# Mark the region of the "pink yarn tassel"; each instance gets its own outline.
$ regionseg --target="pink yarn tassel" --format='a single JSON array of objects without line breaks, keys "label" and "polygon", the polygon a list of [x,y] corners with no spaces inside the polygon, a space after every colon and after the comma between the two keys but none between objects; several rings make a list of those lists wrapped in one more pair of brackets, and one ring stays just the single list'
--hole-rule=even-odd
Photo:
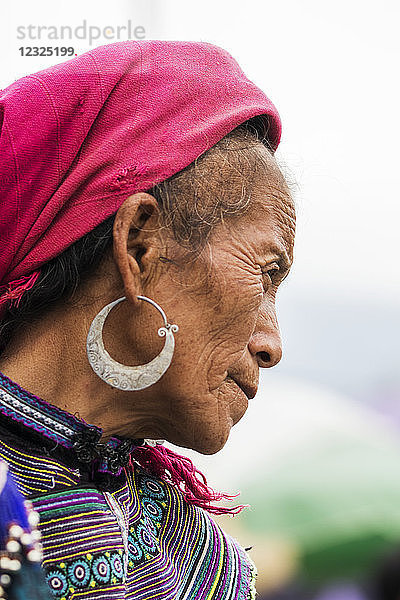
[{"label": "pink yarn tassel", "polygon": [[189,458],[182,456],[163,446],[161,445],[155,447],[145,446],[139,446],[133,449],[130,459],[131,468],[135,462],[152,474],[160,479],[177,487],[182,493],[185,499],[188,503],[202,508],[211,513],[219,515],[224,514],[229,514],[233,515],[239,513],[246,505],[240,505],[232,507],[215,506],[211,503],[223,500],[231,500],[237,496],[214,491],[207,483],[205,476],[195,467]]},{"label": "pink yarn tassel", "polygon": [[40,271],[36,271],[28,276],[24,276],[17,280],[12,281],[5,285],[0,287],[6,288],[6,290],[0,297],[0,310],[5,310],[5,306],[8,301],[11,305],[13,304],[18,307],[23,294],[28,290],[31,289],[37,280],[40,274]]}]

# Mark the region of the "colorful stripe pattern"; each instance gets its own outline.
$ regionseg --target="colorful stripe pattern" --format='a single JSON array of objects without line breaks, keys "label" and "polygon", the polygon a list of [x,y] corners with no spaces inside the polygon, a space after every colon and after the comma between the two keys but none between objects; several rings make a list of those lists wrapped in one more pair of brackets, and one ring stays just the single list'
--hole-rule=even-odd
[{"label": "colorful stripe pattern", "polygon": [[[83,432],[89,426],[69,413],[49,404],[21,387],[6,376],[0,372],[0,414],[10,418],[41,434],[47,438],[67,448],[72,448],[73,444],[72,439],[74,434]],[[99,440],[101,436],[101,429],[94,426],[89,427],[96,432]]]},{"label": "colorful stripe pattern", "polygon": [[[201,509],[187,504],[179,490],[149,475],[141,467],[126,468],[119,474],[105,479],[102,475],[97,476],[83,466],[79,468],[56,455],[56,451],[44,453],[39,444],[26,451],[26,436],[19,446],[14,435],[11,441],[4,432],[4,419],[12,420],[13,416],[0,410],[3,434],[0,443],[0,457],[9,463],[9,468],[22,493],[30,498],[41,519],[40,528],[43,536],[44,558],[43,564],[48,584],[54,597],[59,600],[97,599],[110,600],[128,598],[139,600],[252,600],[255,596],[255,567],[243,549],[230,537],[225,534],[211,517]],[[56,430],[51,418],[51,405],[46,406],[48,422],[43,425]],[[0,391],[2,400],[10,392],[2,379]],[[22,393],[13,384],[12,397]],[[59,422],[60,415],[58,408],[55,419]]]}]

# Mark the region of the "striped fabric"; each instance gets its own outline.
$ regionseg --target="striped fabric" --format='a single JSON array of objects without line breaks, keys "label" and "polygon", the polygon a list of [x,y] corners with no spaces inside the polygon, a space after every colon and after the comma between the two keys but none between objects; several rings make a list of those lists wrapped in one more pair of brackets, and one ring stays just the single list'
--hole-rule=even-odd
[{"label": "striped fabric", "polygon": [[[243,549],[230,537],[224,533],[207,512],[186,503],[179,490],[151,476],[140,467],[120,469],[118,474],[105,473],[103,468],[94,473],[93,464],[88,467],[77,460],[66,427],[75,429],[74,417],[44,402],[0,374],[0,458],[6,461],[21,492],[30,499],[40,515],[44,552],[43,567],[53,596],[60,600],[79,599],[192,600],[250,600],[255,598],[255,567]],[[58,431],[62,436],[62,443],[54,444]],[[89,426],[78,420],[77,431]],[[35,410],[24,414],[24,406]]]}]

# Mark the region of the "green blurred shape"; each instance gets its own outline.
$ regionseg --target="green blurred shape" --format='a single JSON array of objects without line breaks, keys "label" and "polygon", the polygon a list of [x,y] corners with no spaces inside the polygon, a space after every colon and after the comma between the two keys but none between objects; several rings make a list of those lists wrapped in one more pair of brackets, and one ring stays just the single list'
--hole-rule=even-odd
[{"label": "green blurred shape", "polygon": [[303,554],[301,563],[303,575],[311,582],[318,586],[336,579],[357,580],[362,578],[373,570],[378,559],[391,549],[395,545],[384,536],[378,533],[367,533],[336,543],[323,545]]},{"label": "green blurred shape", "polygon": [[381,431],[375,435],[370,428],[348,436],[331,433],[300,444],[298,449],[280,457],[276,464],[270,465],[257,475],[257,480],[247,487],[243,500],[251,505],[251,509],[244,512],[243,523],[248,529],[268,537],[287,539],[299,548],[305,577],[313,581],[325,582],[336,578],[357,577],[369,571],[383,552],[400,541],[400,442],[391,435],[383,436]]}]

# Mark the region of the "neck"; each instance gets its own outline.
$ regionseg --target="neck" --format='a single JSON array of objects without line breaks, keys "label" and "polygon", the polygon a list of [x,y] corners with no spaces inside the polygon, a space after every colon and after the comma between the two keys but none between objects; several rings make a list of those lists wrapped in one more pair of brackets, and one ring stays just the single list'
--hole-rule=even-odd
[{"label": "neck", "polygon": [[[69,310],[53,310],[40,320],[22,331],[13,339],[0,358],[0,371],[27,390],[46,401],[82,418],[87,422],[102,428],[105,437],[115,434],[128,435],[132,437],[151,437],[148,431],[143,431],[140,414],[140,399],[135,396],[136,411],[132,411],[132,399],[127,397],[128,393],[112,388],[102,381],[92,370],[86,356],[86,338],[92,316],[88,317],[84,309],[73,308]],[[121,429],[121,424],[125,424],[128,430]]]}]

